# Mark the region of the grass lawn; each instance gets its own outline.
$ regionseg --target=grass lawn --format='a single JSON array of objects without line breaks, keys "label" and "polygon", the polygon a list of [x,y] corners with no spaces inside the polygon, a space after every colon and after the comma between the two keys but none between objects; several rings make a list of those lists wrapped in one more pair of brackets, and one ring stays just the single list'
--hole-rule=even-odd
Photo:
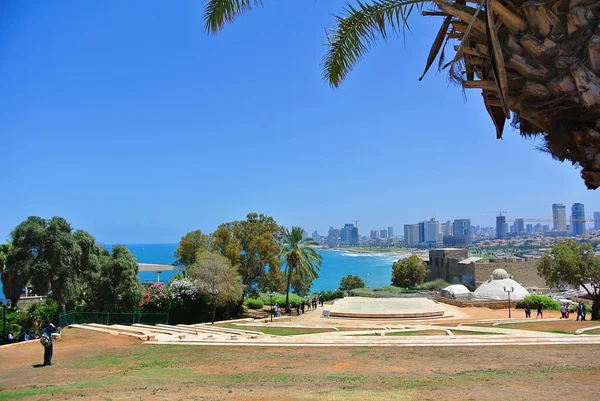
[{"label": "grass lawn", "polygon": [[[375,400],[495,400],[500,393],[504,398],[537,400],[600,399],[598,380],[600,373],[600,359],[589,357],[600,353],[600,345],[526,347],[508,346],[488,347],[271,347],[144,345],[131,338],[67,328],[63,339],[55,344],[54,366],[37,369],[32,368],[32,363],[40,362],[41,352],[39,344],[27,344],[0,350],[0,399],[29,401],[51,399],[64,400],[237,400],[244,401],[281,399],[290,400]],[[564,386],[576,382],[577,386]]]},{"label": "grass lawn", "polygon": [[221,326],[222,327],[235,330],[245,330],[261,332],[265,334],[271,335],[284,336],[289,336],[307,334],[311,334],[327,332],[332,332],[336,330],[324,328],[306,328],[280,327],[272,326],[274,327],[256,326],[241,326],[233,324],[229,324]]}]

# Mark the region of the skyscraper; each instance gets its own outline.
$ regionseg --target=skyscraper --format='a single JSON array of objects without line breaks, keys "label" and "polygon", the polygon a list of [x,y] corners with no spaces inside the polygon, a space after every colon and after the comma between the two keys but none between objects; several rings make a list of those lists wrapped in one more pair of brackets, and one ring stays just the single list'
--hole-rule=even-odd
[{"label": "skyscraper", "polygon": [[553,220],[553,231],[566,231],[566,209],[564,204],[552,204]]},{"label": "skyscraper", "polygon": [[594,229],[596,230],[600,230],[600,212],[594,212]]},{"label": "skyscraper", "polygon": [[586,229],[585,225],[585,211],[583,203],[574,203],[572,206],[572,210],[571,217],[572,221],[571,225],[573,234],[576,235],[581,235],[585,234]]},{"label": "skyscraper", "polygon": [[388,234],[387,230],[383,229],[381,230],[380,231],[380,238],[388,238]]},{"label": "skyscraper", "polygon": [[373,239],[378,239],[379,237],[379,231],[377,230],[371,230],[370,233],[370,238]]},{"label": "skyscraper", "polygon": [[418,243],[425,243],[426,241],[426,222],[424,221],[418,223],[418,239],[419,237]]},{"label": "skyscraper", "polygon": [[312,238],[314,242],[320,243],[320,237],[317,231],[316,229],[312,235]]},{"label": "skyscraper", "polygon": [[337,247],[339,244],[340,231],[339,229],[335,229],[332,227],[330,227],[328,233],[327,242],[328,246],[333,247]]},{"label": "skyscraper", "polygon": [[442,243],[443,235],[441,231],[441,227],[440,222],[434,218],[430,218],[432,219],[426,222],[425,223],[425,242],[431,246],[436,246]]},{"label": "skyscraper", "polygon": [[409,225],[404,225],[404,245],[407,247],[413,247],[419,243],[419,225],[417,224],[407,224]]},{"label": "skyscraper", "polygon": [[355,228],[353,224],[345,224],[345,225],[340,231],[340,243],[343,245],[350,246],[354,246],[356,245],[358,241],[354,242],[353,233],[353,232],[356,227]]},{"label": "skyscraper", "polygon": [[352,227],[351,234],[350,242],[350,246],[358,246],[359,244],[359,234],[358,227]]},{"label": "skyscraper", "polygon": [[524,221],[524,219],[522,218],[516,218],[515,220],[514,231],[517,235],[521,234],[525,232]]},{"label": "skyscraper", "polygon": [[501,240],[505,240],[506,238],[506,218],[505,216],[499,215],[496,219],[496,238]]},{"label": "skyscraper", "polygon": [[470,219],[456,219],[453,224],[453,228],[454,244],[457,245],[462,245],[467,246],[471,245],[471,228]]},{"label": "skyscraper", "polygon": [[393,230],[393,226],[389,226],[387,230],[388,232],[388,236],[389,238],[393,238],[394,236]]}]

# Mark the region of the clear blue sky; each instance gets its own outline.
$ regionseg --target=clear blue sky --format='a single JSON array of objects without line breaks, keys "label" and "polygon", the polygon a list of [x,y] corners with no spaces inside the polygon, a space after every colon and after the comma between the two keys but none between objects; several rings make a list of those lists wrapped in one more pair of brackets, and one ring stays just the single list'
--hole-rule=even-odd
[{"label": "clear blue sky", "polygon": [[0,200],[0,238],[7,236],[13,226],[30,215],[66,217],[76,228],[86,229],[104,243],[175,242],[190,229],[214,230],[219,223],[242,218],[250,211],[268,213],[285,226],[300,225],[310,232],[360,219],[361,231],[393,225],[399,234],[403,225],[428,218],[434,213],[438,219],[471,218],[473,223],[494,225],[494,211],[505,210],[513,217],[551,217],[551,203],[584,202],[588,216],[599,208],[598,193],[586,190],[577,170],[535,150],[541,143],[520,138],[510,127],[499,141],[477,90],[468,91],[465,103],[460,88],[447,84],[446,74],[433,71],[420,83],[418,79],[440,20],[434,17],[412,19],[412,34],[380,44],[362,61],[339,89],[333,91],[323,79],[320,64],[324,49],[324,28],[333,24],[332,13],[340,12],[342,1],[267,1],[267,6],[249,13],[215,37],[203,33],[202,1],[31,1],[0,3],[0,135],[3,191]]}]

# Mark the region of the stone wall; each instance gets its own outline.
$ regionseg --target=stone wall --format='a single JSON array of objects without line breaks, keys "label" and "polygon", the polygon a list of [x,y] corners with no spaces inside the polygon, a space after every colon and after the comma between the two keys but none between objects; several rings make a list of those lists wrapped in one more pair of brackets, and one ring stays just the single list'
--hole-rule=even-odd
[{"label": "stone wall", "polygon": [[534,287],[543,288],[547,287],[545,279],[539,276],[537,270],[537,263],[539,259],[531,258],[527,260],[523,259],[505,258],[507,259],[495,259],[492,261],[479,261],[474,264],[474,268],[476,284],[478,285],[488,280],[494,270],[500,268],[506,270],[513,278],[516,281],[525,287]]},{"label": "stone wall", "polygon": [[[483,301],[473,300],[463,300],[453,299],[442,297],[438,297],[433,300],[439,302],[444,303],[459,307],[482,307],[492,309],[508,309],[508,301],[504,300]],[[516,308],[517,301],[511,300],[511,308]]]}]

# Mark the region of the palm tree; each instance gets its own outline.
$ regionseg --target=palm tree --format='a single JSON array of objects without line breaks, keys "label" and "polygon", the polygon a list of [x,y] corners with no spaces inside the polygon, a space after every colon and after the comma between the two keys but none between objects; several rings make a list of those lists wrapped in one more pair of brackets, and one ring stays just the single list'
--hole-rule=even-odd
[{"label": "palm tree", "polygon": [[[323,59],[324,78],[336,88],[376,41],[401,32],[408,26],[407,19],[416,8],[422,10],[424,5],[431,5],[432,11],[422,11],[422,15],[441,17],[442,23],[428,56],[422,78],[437,58],[440,69],[448,69],[450,79],[466,88],[481,88],[486,109],[495,126],[497,137],[501,139],[506,121],[512,116],[512,124],[524,136],[542,136],[544,144],[542,148],[561,162],[567,160],[582,168],[581,174],[588,189],[596,189],[600,184],[600,25],[600,3],[596,0],[547,0],[543,1],[509,0],[468,0],[443,0],[423,1],[415,0],[371,0],[367,2],[356,1],[356,6],[347,3],[343,16],[335,16],[336,27],[327,31],[327,52]],[[205,8],[206,31],[216,34],[226,22],[230,22],[253,6],[262,4],[262,0],[207,0]],[[449,42],[453,44],[453,57],[448,63],[444,62],[444,51]]]},{"label": "palm tree", "polygon": [[281,248],[279,259],[283,267],[285,264],[285,270],[287,283],[286,288],[286,307],[289,302],[289,295],[291,282],[293,273],[296,273],[299,277],[304,278],[316,279],[323,259],[313,247],[319,244],[309,238],[303,238],[303,234],[304,230],[300,227],[292,227],[291,231],[286,229],[282,239]]}]

